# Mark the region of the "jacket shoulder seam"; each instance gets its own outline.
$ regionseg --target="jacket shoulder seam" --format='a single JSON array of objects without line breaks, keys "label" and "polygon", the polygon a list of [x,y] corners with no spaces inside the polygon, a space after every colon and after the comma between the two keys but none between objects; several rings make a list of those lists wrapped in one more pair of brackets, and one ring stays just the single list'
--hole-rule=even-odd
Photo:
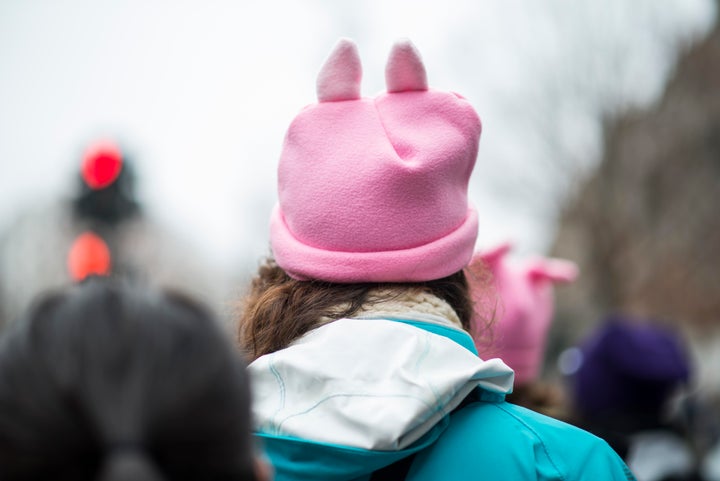
[{"label": "jacket shoulder seam", "polygon": [[496,407],[514,419],[521,424],[532,433],[541,445],[548,459],[560,478],[560,479],[564,480],[568,479],[560,469],[553,458],[544,440],[537,431],[521,418],[508,410],[504,407],[496,403]]}]

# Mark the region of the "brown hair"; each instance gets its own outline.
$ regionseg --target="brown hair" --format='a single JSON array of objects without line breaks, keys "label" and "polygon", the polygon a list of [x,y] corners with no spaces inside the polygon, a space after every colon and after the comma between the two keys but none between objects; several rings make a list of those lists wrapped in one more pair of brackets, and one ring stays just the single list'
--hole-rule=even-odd
[{"label": "brown hair", "polygon": [[[239,318],[238,339],[241,347],[251,361],[263,355],[285,348],[293,341],[314,328],[326,322],[351,316],[363,307],[391,298],[406,289],[420,289],[432,294],[447,302],[457,314],[464,329],[470,331],[473,307],[464,270],[441,279],[417,283],[370,283],[340,284],[313,280],[301,281],[292,278],[279,267],[272,258],[268,258],[252,281],[248,294],[244,300]],[[383,299],[375,296],[378,290],[388,293]]]}]

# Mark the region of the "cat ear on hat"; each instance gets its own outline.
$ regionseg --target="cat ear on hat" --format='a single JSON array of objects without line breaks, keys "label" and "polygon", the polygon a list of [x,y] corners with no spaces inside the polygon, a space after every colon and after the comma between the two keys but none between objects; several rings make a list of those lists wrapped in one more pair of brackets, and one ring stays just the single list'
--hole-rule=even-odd
[{"label": "cat ear on hat", "polygon": [[474,254],[470,264],[470,268],[479,268],[488,267],[493,268],[499,264],[512,248],[512,244],[509,242],[504,242],[494,247],[483,251],[477,252]]},{"label": "cat ear on hat", "polygon": [[361,91],[362,67],[356,44],[351,39],[341,38],[336,44],[323,65],[318,75],[316,87],[318,102],[329,102],[361,99]]},{"label": "cat ear on hat", "polygon": [[493,272],[497,272],[498,267],[507,254],[512,248],[511,242],[505,242],[487,250],[475,252],[469,264],[466,269],[466,274],[471,285],[475,279],[483,279],[488,269]]},{"label": "cat ear on hat", "polygon": [[413,44],[407,38],[396,42],[392,48],[386,66],[385,73],[386,85],[388,93],[394,93],[410,91],[424,91],[428,90],[427,74],[419,52]]},{"label": "cat ear on hat", "polygon": [[527,270],[527,276],[533,282],[570,283],[577,279],[579,272],[577,265],[571,261],[559,259],[541,258],[537,258],[529,262]]}]

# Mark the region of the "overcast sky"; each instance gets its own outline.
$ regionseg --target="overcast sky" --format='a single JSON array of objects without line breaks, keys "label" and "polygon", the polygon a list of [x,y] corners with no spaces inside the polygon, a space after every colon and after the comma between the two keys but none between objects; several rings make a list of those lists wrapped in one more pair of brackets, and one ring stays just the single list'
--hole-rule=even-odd
[{"label": "overcast sky", "polygon": [[297,1],[193,1],[3,0],[0,4],[0,229],[22,210],[69,194],[84,143],[102,135],[117,138],[130,149],[141,179],[141,194],[151,214],[205,251],[210,261],[230,266],[246,265],[267,252],[267,219],[275,197],[275,169],[285,129],[299,109],[315,100],[315,78],[323,60],[339,36],[352,37],[358,44],[364,67],[363,94],[373,95],[383,89],[383,67],[393,40],[409,36],[422,52],[431,86],[460,92],[472,102],[483,120],[484,131],[470,194],[480,213],[480,246],[510,238],[524,251],[543,251],[550,244],[558,202],[596,162],[599,154],[601,116],[654,102],[660,94],[678,50],[711,27],[715,3],[711,0],[589,0]]}]

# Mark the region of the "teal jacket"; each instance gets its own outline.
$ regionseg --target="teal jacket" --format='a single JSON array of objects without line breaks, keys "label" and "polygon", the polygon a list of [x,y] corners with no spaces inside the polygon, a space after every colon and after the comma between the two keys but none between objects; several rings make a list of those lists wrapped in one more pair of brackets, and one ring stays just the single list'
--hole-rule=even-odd
[{"label": "teal jacket", "polygon": [[512,371],[499,360],[484,361],[476,357],[471,337],[441,319],[426,315],[408,319],[345,319],[325,325],[284,350],[260,358],[249,366],[255,389],[256,436],[273,465],[276,480],[366,481],[378,470],[410,456],[407,481],[440,480],[589,480],[635,480],[632,474],[615,452],[602,440],[576,427],[505,402],[504,396],[512,387]]}]

